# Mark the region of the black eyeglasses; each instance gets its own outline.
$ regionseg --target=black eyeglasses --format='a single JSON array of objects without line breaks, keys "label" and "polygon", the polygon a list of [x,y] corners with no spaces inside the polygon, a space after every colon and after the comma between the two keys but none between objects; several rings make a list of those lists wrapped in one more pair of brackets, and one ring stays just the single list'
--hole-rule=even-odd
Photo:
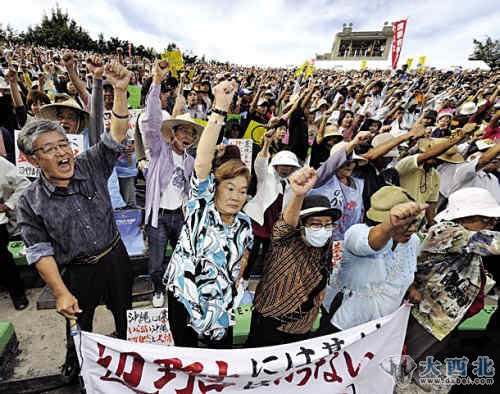
[{"label": "black eyeglasses", "polygon": [[56,152],[59,149],[66,153],[71,151],[71,146],[68,140],[64,140],[56,144],[50,144],[37,148],[33,150],[33,153],[37,153],[35,152],[40,151],[46,155],[53,156]]}]

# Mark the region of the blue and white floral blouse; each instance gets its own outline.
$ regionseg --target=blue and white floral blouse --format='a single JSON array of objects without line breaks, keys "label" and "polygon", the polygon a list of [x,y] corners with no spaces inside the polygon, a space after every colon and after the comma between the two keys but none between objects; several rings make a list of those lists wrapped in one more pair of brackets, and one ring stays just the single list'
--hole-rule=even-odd
[{"label": "blue and white floral blouse", "polygon": [[240,212],[236,216],[231,226],[224,224],[214,202],[215,182],[212,173],[208,178],[200,180],[193,176],[191,180],[192,187],[191,196],[186,205],[186,219],[177,244],[163,279],[167,288],[185,307],[190,317],[189,325],[197,332],[218,340],[223,338],[228,327],[235,324],[233,309],[237,306],[233,304],[236,294],[234,284],[240,273],[240,264],[245,251],[252,249],[253,239],[251,222],[248,216]]}]

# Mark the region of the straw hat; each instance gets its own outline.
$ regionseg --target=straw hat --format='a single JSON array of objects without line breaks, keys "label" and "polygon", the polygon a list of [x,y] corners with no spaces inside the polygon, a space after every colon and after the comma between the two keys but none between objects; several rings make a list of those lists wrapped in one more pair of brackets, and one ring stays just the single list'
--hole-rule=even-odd
[{"label": "straw hat", "polygon": [[395,186],[384,186],[372,195],[370,199],[370,207],[366,214],[367,218],[373,221],[380,223],[388,219],[391,209],[396,205],[404,203],[412,202],[413,200],[405,189]]},{"label": "straw hat", "polygon": [[495,199],[487,189],[471,187],[473,188],[462,188],[449,195],[448,204],[445,210],[436,215],[435,219],[437,222],[462,218],[479,215],[480,216],[496,218],[500,217],[500,206]]},{"label": "straw hat", "polygon": [[[382,145],[396,138],[391,135],[391,134],[387,132],[388,133],[381,133],[376,135],[371,142],[372,147],[374,148],[378,146]],[[392,149],[383,156],[384,157],[388,157],[390,158],[399,157],[399,152],[396,146]]]},{"label": "straw hat", "polygon": [[288,103],[284,106],[283,111],[284,112],[292,107],[295,102],[300,98],[300,95],[298,94],[294,94],[292,95],[291,95]]},{"label": "straw hat", "polygon": [[311,108],[311,112],[314,112],[320,109],[322,105],[323,107],[325,104],[328,108],[329,105],[326,99],[322,98],[315,104],[317,105],[313,108]]},{"label": "straw hat", "polygon": [[204,128],[201,124],[197,123],[191,116],[188,112],[183,114],[176,117],[165,120],[162,123],[161,131],[164,137],[168,140],[170,140],[172,136],[171,130],[175,127],[181,125],[185,125],[193,127],[198,135],[197,137],[198,139]]},{"label": "straw hat", "polygon": [[341,137],[343,140],[343,135],[336,126],[332,125],[327,125],[325,128],[325,130],[323,138],[334,137]]},{"label": "straw hat", "polygon": [[[455,164],[459,164],[465,162],[464,157],[460,154],[456,145],[454,145],[445,152],[437,157],[439,159],[446,162]],[[425,152],[436,145],[447,141],[447,138],[432,138],[434,139],[427,138],[423,138],[418,141],[418,147],[421,152]]]},{"label": "straw hat", "polygon": [[89,113],[81,108],[73,98],[68,100],[52,104],[45,105],[40,108],[39,118],[57,121],[57,110],[66,108],[71,109],[75,111],[80,114],[83,119],[79,132],[89,127]]}]

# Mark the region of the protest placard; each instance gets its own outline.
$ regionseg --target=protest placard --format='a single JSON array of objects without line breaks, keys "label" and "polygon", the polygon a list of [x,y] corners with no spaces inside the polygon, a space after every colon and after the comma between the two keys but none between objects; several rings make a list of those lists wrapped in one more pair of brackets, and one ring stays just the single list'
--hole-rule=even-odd
[{"label": "protest placard", "polygon": [[418,61],[417,68],[417,72],[421,73],[422,72],[424,71],[426,60],[426,56],[420,56]]},{"label": "protest placard", "polygon": [[261,143],[264,134],[267,130],[264,124],[251,120],[253,121],[250,121],[246,130],[243,137],[245,139],[250,139],[254,141],[259,144]]},{"label": "protest placard", "polygon": [[169,71],[171,72],[172,76],[176,78],[178,77],[178,73],[180,70],[184,70],[184,66],[183,59],[181,52],[178,50],[174,50],[172,51],[168,51],[164,52],[161,56],[162,60],[167,60],[169,63]]},{"label": "protest placard", "polygon": [[173,340],[169,325],[167,308],[140,308],[140,309],[127,310],[127,341],[139,343],[151,343],[165,345],[173,345]]},{"label": "protest placard", "polygon": [[[14,134],[15,140],[15,147],[16,165],[19,175],[28,177],[33,178],[38,177],[40,170],[29,163],[26,158],[18,148],[17,144],[18,136],[21,130],[15,130]],[[82,134],[66,134],[66,138],[67,137],[73,149],[74,155],[77,156],[80,152],[84,151],[84,139]]]},{"label": "protest placard", "polygon": [[129,94],[128,101],[129,106],[133,109],[137,109],[140,107],[141,103],[141,87],[136,85],[130,85],[129,84],[128,89]]},{"label": "protest placard", "polygon": [[252,168],[252,157],[253,141],[249,139],[228,139],[228,144],[232,145],[236,145],[239,148],[241,156],[242,161],[244,162],[251,172]]},{"label": "protest placard", "polygon": [[200,394],[214,391],[228,394],[246,392],[258,394],[349,393],[393,393],[394,381],[390,373],[381,368],[381,364],[390,357],[401,355],[410,309],[409,305],[404,305],[392,314],[341,332],[279,346],[221,350],[156,345],[147,343],[134,343],[84,331],[74,337],[79,354],[81,373],[86,390],[90,393],[118,394],[131,392]]}]

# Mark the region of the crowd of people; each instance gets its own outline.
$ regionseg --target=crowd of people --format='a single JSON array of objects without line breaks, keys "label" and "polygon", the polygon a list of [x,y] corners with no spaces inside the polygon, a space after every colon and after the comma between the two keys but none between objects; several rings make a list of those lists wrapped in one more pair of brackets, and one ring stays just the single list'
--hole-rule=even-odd
[{"label": "crowd of people", "polygon": [[[316,70],[308,76],[295,70],[194,63],[174,72],[166,60],[149,60],[123,54],[104,55],[44,48],[4,45],[0,50],[0,166],[0,206],[2,274],[17,309],[24,309],[28,304],[8,246],[10,228],[16,223],[26,247],[27,262],[34,265],[54,294],[58,311],[70,322],[76,321],[82,329],[91,331],[94,310],[102,298],[115,317],[117,337],[126,338],[125,311],[131,307],[132,269],[113,217],[113,208],[143,208],[149,250],[148,272],[154,285],[153,306],[167,306],[175,346],[232,348],[236,309],[253,273],[258,275],[247,347],[283,344],[350,328],[394,312],[406,299],[413,303],[405,350],[416,362],[438,352],[452,336],[460,322],[481,310],[495,270],[492,256],[500,254],[500,194],[499,177],[500,129],[499,72],[475,70],[364,70]],[[19,130],[16,147],[41,174],[30,181],[16,173],[14,130]],[[127,98],[129,85],[141,86],[141,113],[131,126]],[[252,138],[252,158],[249,164],[231,139]],[[70,339],[63,374],[73,376],[78,367]],[[67,134],[84,134],[85,150],[75,157]],[[135,199],[138,179],[145,180],[146,190],[144,207]],[[498,311],[490,321],[488,333],[498,328]],[[165,250],[169,243],[174,251],[165,265]],[[313,324],[321,314],[320,329],[312,333]],[[264,131],[255,134],[256,124]]]}]

